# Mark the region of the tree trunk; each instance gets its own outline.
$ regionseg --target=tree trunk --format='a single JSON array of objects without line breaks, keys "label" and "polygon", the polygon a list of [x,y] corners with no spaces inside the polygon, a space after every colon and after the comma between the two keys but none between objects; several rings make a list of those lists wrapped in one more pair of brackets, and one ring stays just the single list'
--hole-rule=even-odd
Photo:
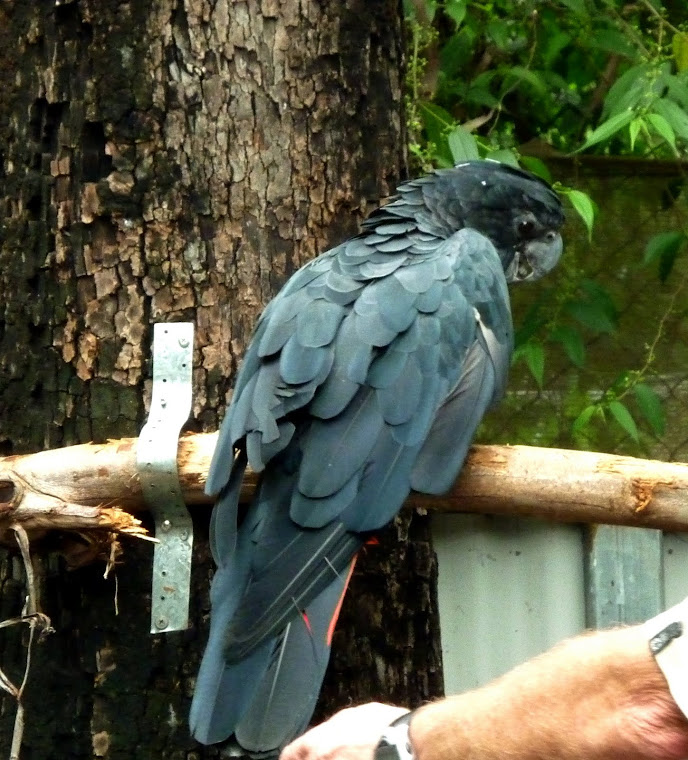
[{"label": "tree trunk", "polygon": [[[0,4],[0,296],[4,311],[0,328],[0,455],[138,435],[150,395],[150,345],[153,321],[195,321],[194,404],[190,430],[216,429],[244,346],[258,312],[292,272],[312,256],[352,233],[369,206],[391,191],[404,172],[401,66],[401,20],[394,0],[217,0],[77,0],[17,2]],[[115,576],[103,579],[101,566],[66,572],[56,552],[35,555],[42,606],[57,631],[35,647],[26,695],[25,758],[211,758],[218,750],[199,747],[189,737],[186,722],[193,681],[207,633],[211,567],[207,547],[208,508],[194,511],[197,530],[190,630],[176,634],[149,636],[151,546],[128,540]],[[434,593],[435,564],[424,520],[399,522],[362,561],[337,636],[321,711],[371,697],[415,703],[438,694],[441,687]],[[4,554],[0,563],[0,620],[20,614],[25,582],[16,555]],[[0,630],[0,667],[18,684],[27,649],[17,627]],[[10,747],[15,703],[9,696],[0,702],[0,748]]]}]

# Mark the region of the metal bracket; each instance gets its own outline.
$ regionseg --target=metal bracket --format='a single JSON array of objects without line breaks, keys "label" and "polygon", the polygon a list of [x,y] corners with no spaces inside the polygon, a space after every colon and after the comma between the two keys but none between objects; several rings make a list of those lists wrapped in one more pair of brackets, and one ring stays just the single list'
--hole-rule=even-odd
[{"label": "metal bracket", "polygon": [[152,397],[148,420],[141,431],[137,447],[137,466],[144,497],[154,517],[156,542],[154,549],[151,607],[151,634],[187,629],[193,537],[193,525],[184,501],[178,477],[177,454],[179,432],[191,413],[192,383],[193,323],[154,324],[153,357],[153,380]]}]

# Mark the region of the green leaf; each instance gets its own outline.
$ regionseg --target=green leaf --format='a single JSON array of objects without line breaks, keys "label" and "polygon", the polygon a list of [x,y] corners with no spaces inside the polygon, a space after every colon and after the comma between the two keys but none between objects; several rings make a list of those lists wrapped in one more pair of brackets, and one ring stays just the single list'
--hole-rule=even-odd
[{"label": "green leaf", "polygon": [[437,4],[436,0],[424,0],[423,4],[425,7],[425,17],[428,22],[432,22],[434,18],[437,8]]},{"label": "green leaf", "polygon": [[670,98],[684,110],[688,110],[688,71],[682,73],[682,75],[670,77],[667,81],[667,92]]},{"label": "green leaf", "polygon": [[671,147],[674,153],[678,154],[676,146],[676,137],[673,129],[668,121],[661,115],[657,113],[648,113],[646,119],[652,126],[656,133],[660,135]]},{"label": "green leaf", "polygon": [[545,70],[552,68],[557,64],[557,60],[564,49],[571,43],[572,39],[571,35],[558,29],[552,30],[548,36],[542,40],[543,49],[541,53]]},{"label": "green leaf", "polygon": [[514,152],[509,149],[500,149],[488,153],[486,157],[492,160],[517,168],[519,168],[519,162]]},{"label": "green leaf", "polygon": [[463,161],[479,159],[479,154],[478,147],[474,136],[461,126],[459,125],[450,132],[447,139],[450,151],[455,164]]},{"label": "green leaf", "polygon": [[662,282],[666,281],[672,270],[676,259],[681,250],[688,240],[682,231],[669,231],[655,234],[648,242],[644,252],[643,263],[649,265],[658,262],[659,277]]},{"label": "green leaf", "polygon": [[688,115],[684,109],[675,102],[667,98],[662,98],[655,101],[652,106],[655,113],[664,117],[671,126],[675,134],[684,140],[688,142]]},{"label": "green leaf", "polygon": [[592,418],[598,411],[599,407],[596,405],[590,405],[583,409],[573,423],[572,428],[572,433],[575,435],[583,433],[584,429],[588,426]]},{"label": "green leaf", "polygon": [[[516,328],[514,337],[515,345],[519,348],[526,343],[541,329],[546,325],[547,320],[542,314],[542,304],[537,300],[528,310]],[[544,290],[545,298],[547,298],[548,291]]]},{"label": "green leaf", "polygon": [[618,312],[608,289],[603,286],[599,283],[593,280],[583,278],[579,284],[588,301],[597,305],[616,327],[618,317]]},{"label": "green leaf", "polygon": [[444,7],[444,11],[455,23],[457,27],[462,23],[465,17],[467,9],[467,0],[445,0]]},{"label": "green leaf", "polygon": [[523,166],[528,170],[545,180],[551,184],[552,180],[551,174],[545,163],[539,158],[532,156],[526,156],[522,155],[520,161]]},{"label": "green leaf", "polygon": [[650,425],[654,433],[660,437],[664,434],[666,420],[662,401],[652,387],[644,383],[638,383],[633,388],[639,408],[643,415]]},{"label": "green leaf", "polygon": [[635,421],[625,405],[617,399],[609,402],[608,406],[609,410],[616,421],[623,430],[630,435],[633,440],[639,442],[639,435],[637,426]]},{"label": "green leaf", "polygon": [[628,125],[634,118],[634,112],[630,109],[611,117],[598,126],[589,136],[583,145],[574,152],[580,152],[589,148],[598,143],[608,140]]},{"label": "green leaf", "polygon": [[581,368],[585,363],[586,352],[583,337],[580,331],[567,325],[560,325],[552,331],[551,338],[561,344],[566,354],[572,363]]},{"label": "green leaf", "polygon": [[585,0],[559,0],[559,3],[575,13],[582,16],[588,16],[588,14],[585,3]]},{"label": "green leaf", "polygon": [[545,355],[543,345],[531,340],[523,345],[520,350],[531,373],[540,388],[542,388],[544,380]]},{"label": "green leaf", "polygon": [[456,33],[451,36],[442,47],[440,51],[440,70],[444,77],[451,79],[462,76],[462,68],[468,65],[471,59],[470,52],[470,47],[466,43],[464,34],[460,33]]},{"label": "green leaf", "polygon": [[616,328],[615,320],[614,322],[601,303],[597,302],[585,301],[572,301],[565,306],[566,312],[584,326],[598,333],[612,333]]},{"label": "green leaf", "polygon": [[632,152],[634,150],[635,142],[639,133],[641,129],[645,124],[643,117],[637,117],[629,124],[630,146]]},{"label": "green leaf", "polygon": [[526,68],[522,66],[511,66],[507,71],[502,87],[503,93],[524,82],[529,84],[535,89],[539,96],[544,96],[547,92],[547,86],[540,73],[537,71]]},{"label": "green leaf", "polygon": [[654,67],[650,64],[641,64],[631,68],[619,77],[609,90],[605,99],[602,113],[603,117],[607,117],[622,113],[629,109],[635,109],[646,96],[650,86],[650,82]]},{"label": "green leaf", "polygon": [[585,43],[588,47],[623,56],[630,59],[634,58],[636,52],[634,47],[625,34],[614,28],[606,27],[595,31]]},{"label": "green leaf", "polygon": [[430,102],[422,101],[418,104],[419,113],[423,123],[428,143],[432,143],[435,146],[436,152],[435,160],[449,166],[453,165],[452,160],[452,156],[447,143],[447,133],[456,123],[452,116],[444,109]]},{"label": "green leaf", "polygon": [[419,102],[419,108],[423,117],[424,122],[427,129],[431,128],[445,130],[452,127],[456,122],[449,112],[443,108],[433,103],[426,101]]},{"label": "green leaf", "polygon": [[588,194],[578,190],[568,190],[565,194],[575,210],[579,215],[583,221],[588,232],[588,239],[591,240],[594,222],[595,210],[592,200]]},{"label": "green leaf", "polygon": [[672,41],[672,50],[677,70],[681,72],[688,70],[688,33],[684,32],[679,32],[674,35]]},{"label": "green leaf", "polygon": [[511,24],[508,22],[494,17],[493,20],[489,21],[485,29],[487,35],[500,50],[508,50],[510,39]]}]

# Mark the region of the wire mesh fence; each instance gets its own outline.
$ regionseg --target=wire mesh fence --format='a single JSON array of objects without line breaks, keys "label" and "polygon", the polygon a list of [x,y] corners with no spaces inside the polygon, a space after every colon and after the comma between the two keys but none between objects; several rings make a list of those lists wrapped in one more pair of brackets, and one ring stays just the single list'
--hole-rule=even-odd
[{"label": "wire mesh fence", "polygon": [[[600,207],[591,241],[571,210],[564,233],[566,253],[557,272],[539,283],[512,288],[514,319],[519,335],[528,334],[534,303],[539,311],[540,329],[530,339],[543,345],[545,361],[541,387],[525,361],[517,360],[512,368],[508,396],[484,424],[479,439],[488,442],[583,448],[674,461],[688,461],[688,249],[680,252],[664,282],[659,274],[659,263],[643,264],[647,243],[657,234],[679,230],[688,235],[688,166],[670,163],[600,159],[578,163],[562,160],[550,163],[555,180],[588,192]],[[594,415],[587,425],[574,427],[582,409],[609,398],[618,398],[637,423],[638,440],[609,412]],[[651,424],[630,384],[638,372],[660,400],[666,424]]]}]

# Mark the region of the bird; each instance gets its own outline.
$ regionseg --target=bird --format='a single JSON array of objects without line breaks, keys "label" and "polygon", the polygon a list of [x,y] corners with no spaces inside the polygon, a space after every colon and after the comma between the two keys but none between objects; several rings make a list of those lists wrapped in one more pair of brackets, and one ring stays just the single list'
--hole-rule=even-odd
[{"label": "bird", "polygon": [[[190,714],[191,733],[204,745],[228,740],[245,755],[271,757],[308,727],[327,666],[335,622],[360,548],[397,515],[411,489],[427,494],[444,494],[454,483],[484,412],[504,394],[513,347],[513,331],[507,283],[536,280],[554,267],[562,254],[563,205],[548,183],[524,170],[491,160],[475,160],[401,183],[395,196],[364,219],[359,234],[315,258],[295,272],[261,314],[248,344],[219,433],[206,484],[206,493],[217,498],[211,516],[209,544],[217,568],[211,584],[210,634],[196,681]],[[248,465],[260,478],[251,504],[239,506],[240,489]]]}]

